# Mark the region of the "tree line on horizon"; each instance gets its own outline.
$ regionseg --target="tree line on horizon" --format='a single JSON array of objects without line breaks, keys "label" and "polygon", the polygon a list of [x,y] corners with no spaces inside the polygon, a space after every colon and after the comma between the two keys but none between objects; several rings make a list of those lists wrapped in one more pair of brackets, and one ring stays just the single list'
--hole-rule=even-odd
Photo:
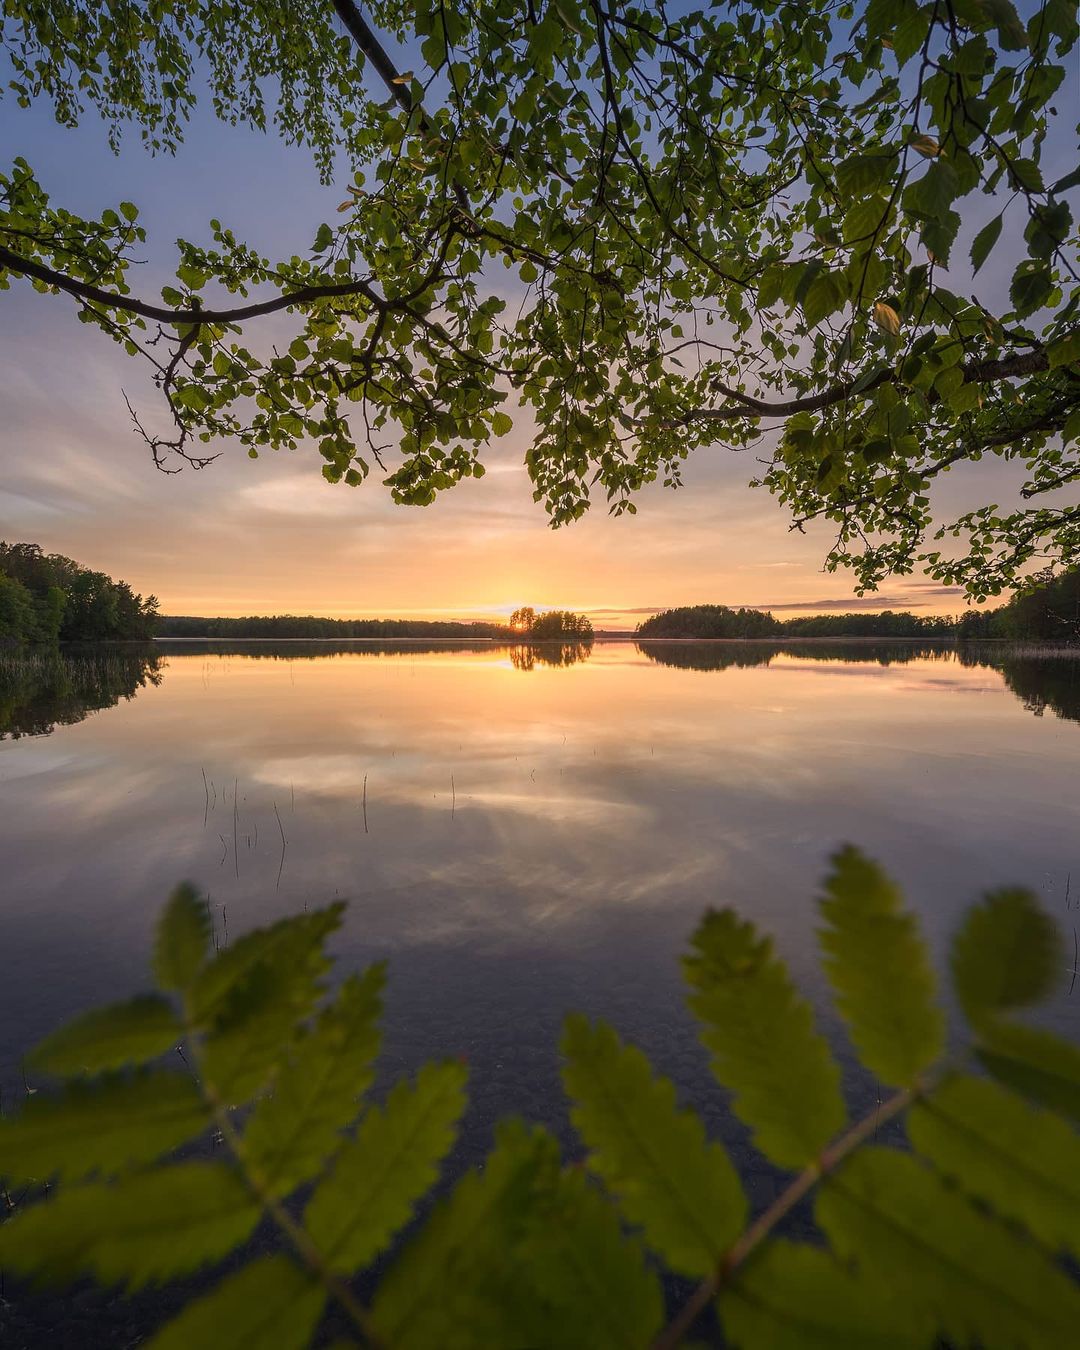
[{"label": "tree line on horizon", "polygon": [[433,638],[473,640],[506,636],[506,626],[500,623],[382,619],[337,619],[314,616],[278,615],[236,617],[160,616],[155,636],[162,638],[301,639],[367,639],[374,640],[420,638]]},{"label": "tree line on horizon", "polygon": [[46,554],[38,544],[0,542],[0,643],[54,643],[58,641],[146,640],[154,635],[158,606],[156,596],[139,596],[127,583],[88,568],[61,554]]},{"label": "tree line on horizon", "polygon": [[746,607],[734,608],[723,605],[700,605],[674,608],[655,614],[638,625],[634,635],[643,639],[729,639],[815,637],[922,638],[957,637],[963,639],[997,638],[1078,641],[1080,637],[1080,567],[1055,575],[1048,571],[1035,576],[1003,606],[988,610],[969,609],[961,615],[921,615],[908,611],[893,611],[803,615],[779,620],[771,612]]},{"label": "tree line on horizon", "polygon": [[[223,617],[159,615],[156,596],[142,597],[128,585],[59,554],[46,554],[38,544],[0,542],[0,643],[137,640],[150,638],[299,639],[443,639],[589,643],[595,634],[587,615],[557,609],[540,612],[527,606],[514,610],[508,622],[395,619],[345,619],[290,615]],[[770,610],[712,604],[677,607],[654,614],[636,627],[635,638],[726,639],[824,637],[1080,640],[1080,566],[1056,574],[1051,568],[1036,574],[1003,605],[994,609],[969,609],[961,615],[919,615],[907,610],[802,615],[779,620]]]}]

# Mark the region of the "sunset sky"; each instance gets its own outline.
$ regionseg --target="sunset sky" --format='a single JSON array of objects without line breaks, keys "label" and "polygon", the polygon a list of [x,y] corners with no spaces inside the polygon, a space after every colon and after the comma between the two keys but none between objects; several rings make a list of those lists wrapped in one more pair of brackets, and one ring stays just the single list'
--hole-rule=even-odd
[{"label": "sunset sky", "polygon": [[[165,613],[230,615],[291,612],[345,616],[500,617],[521,603],[589,611],[598,625],[627,629],[658,607],[710,602],[785,610],[910,607],[929,613],[960,610],[959,594],[917,576],[888,583],[878,595],[855,602],[850,577],[820,571],[830,538],[826,528],[793,534],[784,511],[766,494],[746,487],[756,465],[719,445],[692,458],[679,493],[653,488],[638,498],[638,516],[611,520],[601,504],[580,524],[552,532],[532,493],[521,459],[529,440],[526,420],[487,454],[488,476],[461,486],[427,509],[395,507],[376,478],[360,489],[325,484],[314,451],[270,454],[251,462],[242,447],[222,445],[222,458],[202,472],[162,475],[130,426],[123,391],[153,428],[162,414],[146,367],[76,321],[72,302],[17,286],[2,298],[3,417],[0,426],[0,538],[34,541],[158,595]],[[197,116],[179,156],[150,159],[130,134],[119,157],[112,156],[93,116],[77,132],[56,127],[45,105],[24,112],[5,99],[0,127],[0,156],[25,155],[57,202],[88,215],[128,198],[139,205],[150,242],[132,288],[152,298],[168,276],[176,236],[207,240],[207,220],[215,216],[272,257],[306,249],[320,221],[333,219],[341,189],[321,187],[308,156],[275,140]],[[1009,500],[1015,475],[997,465],[968,467],[947,477],[939,493],[941,511],[953,514],[987,499]]]}]

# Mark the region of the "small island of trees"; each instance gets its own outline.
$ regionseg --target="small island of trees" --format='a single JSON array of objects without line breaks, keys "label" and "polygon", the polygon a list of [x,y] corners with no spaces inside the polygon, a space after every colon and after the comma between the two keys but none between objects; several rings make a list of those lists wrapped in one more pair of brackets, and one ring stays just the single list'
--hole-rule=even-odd
[{"label": "small island of trees", "polygon": [[584,615],[565,610],[552,610],[538,614],[530,607],[520,607],[513,612],[510,619],[510,627],[512,634],[530,642],[553,641],[587,642],[593,640],[594,632],[592,622]]},{"label": "small island of trees", "polygon": [[864,612],[805,615],[779,620],[769,611],[710,604],[675,608],[657,613],[639,624],[635,632],[636,638],[653,640],[670,639],[836,638],[917,639],[938,638],[1080,641],[1080,567],[1057,573],[1049,571],[1036,574],[1003,605],[993,609],[970,609],[960,616],[920,615],[907,611]]}]

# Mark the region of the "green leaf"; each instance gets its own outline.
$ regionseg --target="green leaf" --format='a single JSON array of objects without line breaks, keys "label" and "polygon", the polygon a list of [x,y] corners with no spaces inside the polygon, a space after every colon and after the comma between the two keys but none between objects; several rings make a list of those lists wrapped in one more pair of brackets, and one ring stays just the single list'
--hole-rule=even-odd
[{"label": "green leaf", "polygon": [[1080,1291],[1049,1259],[1002,1224],[983,1214],[908,1153],[870,1146],[850,1158],[840,1171],[823,1185],[815,1208],[818,1222],[841,1259],[855,1264],[867,1282],[888,1289],[894,1299],[929,1317],[934,1331],[956,1345],[1061,1347],[1072,1342],[1080,1314]]},{"label": "green leaf", "polygon": [[0,1265],[53,1282],[68,1282],[91,1273],[103,1284],[125,1283],[130,1290],[187,1273],[223,1257],[251,1234],[262,1211],[234,1170],[220,1163],[192,1162],[127,1176],[115,1183],[98,1183],[62,1189],[55,1197],[29,1206],[0,1228]]},{"label": "green leaf", "polygon": [[339,926],[344,908],[340,903],[321,910],[294,916],[245,935],[217,955],[201,973],[192,990],[191,1001],[193,1015],[199,1024],[219,1024],[235,1015],[243,1016],[251,989],[265,970],[285,977],[298,965],[305,975],[314,967],[321,973],[327,968],[321,947],[325,938]]},{"label": "green leaf", "polygon": [[189,1000],[197,1020],[212,1027],[203,1047],[201,1073],[219,1096],[231,1104],[248,1100],[266,1087],[288,1055],[302,1023],[311,1016],[323,990],[322,977],[330,967],[323,945],[327,936],[339,923],[343,906],[339,905],[295,917],[247,935],[212,960],[195,983]]},{"label": "green leaf", "polygon": [[894,54],[899,65],[904,65],[921,49],[931,22],[932,8],[915,0],[885,0],[884,8],[888,16],[887,31],[891,39]]},{"label": "green leaf", "polygon": [[365,1114],[354,1139],[342,1149],[332,1172],[319,1185],[306,1209],[305,1224],[333,1270],[349,1274],[370,1262],[411,1217],[415,1204],[437,1180],[438,1166],[455,1141],[457,1123],[465,1106],[466,1068],[458,1062],[426,1065],[417,1076],[415,1086],[403,1081],[394,1086],[384,1109],[372,1108]]},{"label": "green leaf", "polygon": [[962,1009],[972,1025],[981,1025],[987,1018],[1009,1010],[1033,1005],[1050,994],[1065,964],[1059,930],[1030,891],[1012,887],[988,894],[979,905],[970,909],[954,939],[951,952],[951,970],[955,990]]},{"label": "green leaf", "polygon": [[838,274],[828,271],[822,271],[814,278],[801,302],[804,316],[808,326],[813,327],[841,307],[844,303],[845,295]]},{"label": "green leaf", "polygon": [[146,1350],[192,1350],[196,1347],[211,1347],[215,1350],[263,1350],[270,1345],[276,1350],[302,1350],[309,1345],[325,1305],[325,1294],[321,1286],[286,1257],[278,1255],[258,1259],[224,1280],[212,1293],[187,1305],[181,1314],[150,1341]]},{"label": "green leaf", "polygon": [[824,1038],[815,1030],[812,1009],[796,992],[785,966],[773,955],[773,943],[730,910],[708,913],[692,940],[693,953],[684,960],[684,971],[691,987],[690,1008],[706,1025],[701,1039],[713,1055],[712,1067],[717,1079],[735,1093],[734,1112],[752,1129],[756,1146],[778,1165],[798,1170],[812,1162],[847,1120],[839,1087],[839,1072]]},{"label": "green leaf", "polygon": [[741,1231],[746,1217],[747,1205],[737,1173],[720,1145],[707,1143],[702,1122],[695,1113],[676,1109],[674,1086],[667,1079],[654,1077],[647,1059],[636,1047],[624,1046],[611,1028],[578,1015],[567,1018],[561,1047],[567,1060],[563,1070],[564,1085],[575,1104],[571,1119],[590,1151],[588,1165],[618,1198],[627,1221],[642,1228],[647,1242],[677,1273],[701,1277],[714,1270]]},{"label": "green leaf", "polygon": [[1080,1257],[1080,1137],[1058,1116],[1036,1109],[990,1080],[956,1076],[943,1084],[927,1099],[917,1102],[908,1115],[908,1133],[914,1148],[944,1174],[956,1180],[968,1194],[989,1204],[1001,1217],[1019,1220],[1051,1250],[1067,1249]]},{"label": "green leaf", "polygon": [[494,436],[502,436],[508,433],[513,428],[513,418],[508,414],[501,411],[496,411],[493,415],[491,425]]},{"label": "green leaf", "polygon": [[95,1080],[75,1080],[54,1096],[34,1095],[18,1116],[0,1120],[0,1173],[14,1178],[46,1180],[54,1174],[73,1179],[97,1173],[108,1175],[135,1164],[150,1162],[200,1133],[209,1123],[209,1113],[193,1081],[182,1074],[159,1071],[142,1071],[131,1076],[111,1074]]},{"label": "green leaf", "polygon": [[1010,298],[1019,317],[1027,317],[1041,307],[1049,297],[1052,289],[1050,270],[1045,261],[1034,263],[1022,263],[1014,274],[1010,289]]},{"label": "green leaf", "polygon": [[892,153],[855,154],[836,167],[837,186],[843,198],[863,197],[888,184],[897,166],[897,156]]},{"label": "green leaf", "polygon": [[57,1075],[72,1076],[87,1072],[93,1073],[126,1065],[144,1063],[176,1047],[181,1037],[182,1029],[170,1004],[158,995],[150,994],[135,997],[128,1002],[91,1010],[50,1035],[33,1050],[29,1061],[40,1071]]},{"label": "green leaf", "polygon": [[543,1309],[531,1317],[527,1345],[559,1346],[561,1350],[646,1350],[663,1324],[663,1300],[658,1275],[647,1266],[641,1245],[624,1234],[614,1209],[580,1172],[563,1172],[545,1200],[543,1223],[534,1226],[522,1247],[521,1258],[528,1272],[531,1289]]},{"label": "green leaf", "polygon": [[509,1120],[496,1128],[496,1146],[481,1171],[469,1171],[446,1200],[442,1200],[379,1287],[372,1312],[374,1326],[382,1342],[401,1350],[471,1350],[478,1345],[513,1345],[529,1321],[530,1285],[518,1252],[541,1198],[552,1191],[558,1166],[558,1148],[548,1133]]},{"label": "green leaf", "polygon": [[1062,336],[1049,345],[1047,354],[1050,368],[1052,370],[1062,366],[1073,364],[1080,361],[1080,330]]},{"label": "green leaf", "polygon": [[985,262],[997,241],[1001,233],[1003,222],[1003,214],[999,214],[978,232],[973,241],[971,247],[970,254],[974,272],[978,272]]},{"label": "green leaf", "polygon": [[945,157],[938,157],[931,162],[923,176],[904,190],[903,199],[904,208],[921,219],[942,220],[946,218],[959,191],[956,170]]},{"label": "green leaf", "polygon": [[935,983],[928,954],[913,916],[904,912],[899,891],[879,867],[850,845],[835,854],[819,905],[825,925],[819,932],[824,967],[863,1064],[888,1085],[909,1086],[943,1053],[945,1019],[935,1001]]},{"label": "green leaf", "polygon": [[177,887],[157,924],[153,962],[155,975],[161,988],[165,990],[185,991],[193,982],[208,954],[211,935],[211,921],[205,902],[199,899],[193,887],[185,884]]},{"label": "green leaf", "polygon": [[719,1313],[733,1345],[781,1350],[899,1350],[903,1347],[924,1347],[925,1341],[909,1323],[900,1307],[863,1285],[826,1250],[774,1238],[756,1252],[719,1299]]},{"label": "green leaf", "polygon": [[380,963],[361,976],[347,979],[334,1002],[321,1013],[314,1029],[297,1042],[292,1059],[281,1072],[274,1093],[257,1103],[244,1132],[242,1144],[244,1159],[271,1192],[283,1195],[321,1171],[340,1143],[340,1131],[356,1116],[358,1099],[369,1086],[380,1040],[377,1022],[381,1009],[386,968]]},{"label": "green leaf", "polygon": [[1022,1095],[1069,1116],[1080,1123],[1080,1048],[1038,1028],[989,1020],[980,1027],[981,1042],[976,1052],[983,1066],[996,1078]]}]

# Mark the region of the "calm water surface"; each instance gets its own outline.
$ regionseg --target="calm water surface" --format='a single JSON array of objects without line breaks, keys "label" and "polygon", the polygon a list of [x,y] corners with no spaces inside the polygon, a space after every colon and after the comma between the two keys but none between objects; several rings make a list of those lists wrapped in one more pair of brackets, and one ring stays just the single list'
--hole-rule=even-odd
[{"label": "calm water surface", "polygon": [[[20,1056],[32,1042],[72,1013],[143,987],[154,919],[171,886],[186,877],[208,895],[221,941],[287,913],[343,897],[350,905],[336,949],[345,966],[390,957],[386,1069],[393,1076],[436,1054],[465,1054],[472,1066],[472,1106],[456,1166],[487,1145],[492,1118],[515,1110],[563,1129],[556,1046],[560,1015],[571,1006],[608,1017],[646,1049],[733,1143],[740,1137],[709,1077],[680,1000],[677,958],[705,906],[731,904],[773,933],[803,987],[816,999],[813,892],[831,849],[852,839],[889,867],[919,912],[939,962],[960,913],[985,887],[1018,881],[1035,887],[1071,937],[1080,909],[1080,660],[1030,658],[997,647],[963,652],[908,645],[609,644],[587,653],[470,648],[185,644],[40,662],[33,674],[0,673],[0,1080],[6,1094],[21,1092]],[[1049,1016],[1067,1035],[1080,1036],[1080,1002],[1066,974]],[[848,1062],[836,1024],[825,1024]],[[763,1171],[758,1200],[773,1183]]]}]

